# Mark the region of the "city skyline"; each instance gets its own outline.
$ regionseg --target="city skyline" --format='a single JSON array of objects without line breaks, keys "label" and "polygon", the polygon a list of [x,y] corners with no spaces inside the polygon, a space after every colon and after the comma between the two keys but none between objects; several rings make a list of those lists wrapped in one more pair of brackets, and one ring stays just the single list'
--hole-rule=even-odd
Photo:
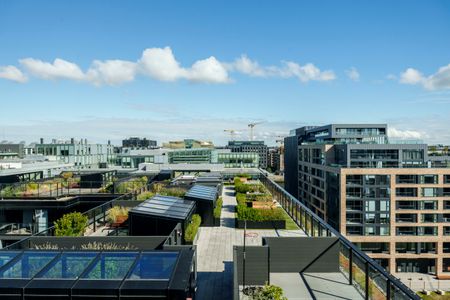
[{"label": "city skyline", "polygon": [[448,54],[450,29],[449,4],[443,1],[420,3],[399,2],[357,3],[294,3],[284,6],[248,3],[180,3],[176,5],[160,2],[100,2],[55,3],[43,1],[5,2],[0,3],[0,101],[2,108],[0,140],[36,142],[40,136],[48,139],[78,137],[97,142],[112,141],[116,143],[129,136],[145,136],[159,142],[187,138],[208,139],[219,145],[224,145],[230,136],[223,129],[235,129],[241,133],[237,139],[248,138],[247,124],[254,121],[265,121],[255,128],[256,137],[274,145],[275,135],[286,135],[292,128],[329,123],[388,123],[392,138],[421,139],[428,143],[450,144],[450,90],[450,58]]}]

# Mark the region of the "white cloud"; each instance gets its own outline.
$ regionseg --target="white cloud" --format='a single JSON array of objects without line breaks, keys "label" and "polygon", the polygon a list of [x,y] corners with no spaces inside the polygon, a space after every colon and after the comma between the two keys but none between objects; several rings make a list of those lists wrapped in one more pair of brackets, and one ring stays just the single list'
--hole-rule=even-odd
[{"label": "white cloud", "polygon": [[0,78],[6,79],[17,82],[22,83],[26,82],[28,79],[17,67],[9,65],[10,66],[0,66]]},{"label": "white cloud", "polygon": [[268,72],[267,68],[265,69],[260,66],[257,61],[253,61],[246,56],[247,55],[242,55],[242,56],[235,60],[234,63],[230,64],[227,65],[229,69],[248,75],[258,77],[264,77],[268,76],[270,72]]},{"label": "white cloud", "polygon": [[437,72],[428,76],[424,76],[421,72],[413,68],[409,68],[400,75],[400,83],[416,85],[418,84],[423,86],[425,89],[432,90],[450,89],[450,63],[449,65],[441,67]]},{"label": "white cloud", "polygon": [[289,61],[282,61],[281,66],[260,66],[258,62],[250,59],[245,55],[243,55],[232,63],[226,65],[229,70],[238,72],[255,77],[273,77],[290,78],[297,77],[301,82],[316,81],[328,81],[336,79],[336,76],[334,72],[330,70],[322,71],[312,63],[308,63],[303,66],[295,62]]},{"label": "white cloud", "polygon": [[144,51],[139,63],[144,74],[146,74],[155,79],[163,81],[175,81],[179,79],[186,79],[194,82],[211,83],[226,83],[230,81],[227,70],[224,65],[212,56],[206,59],[197,61],[189,68],[183,68],[176,59],[170,47],[163,48],[151,48]]},{"label": "white cloud", "polygon": [[345,71],[345,72],[349,79],[350,79],[354,81],[359,81],[360,77],[360,75],[358,71],[355,67],[351,67],[351,68]]},{"label": "white cloud", "polygon": [[389,127],[388,130],[388,134],[389,138],[408,139],[420,139],[424,138],[424,134],[420,133],[422,132],[411,130],[401,130],[391,127]]},{"label": "white cloud", "polygon": [[30,58],[20,59],[19,61],[22,66],[30,73],[35,76],[39,78],[46,79],[61,79],[84,80],[84,74],[80,68],[76,64],[62,59],[56,58],[53,63],[45,62],[41,60]]},{"label": "white cloud", "polygon": [[400,74],[400,82],[406,84],[417,84],[423,82],[424,78],[422,74],[417,70],[412,68],[408,68],[407,70]]},{"label": "white cloud", "polygon": [[187,79],[197,82],[216,83],[226,83],[230,81],[227,70],[222,63],[218,61],[215,57],[211,56],[209,58],[195,62],[192,66],[187,72]]},{"label": "white cloud", "polygon": [[325,71],[322,71],[312,63],[309,63],[303,66],[291,61],[286,61],[288,62],[284,62],[284,67],[280,70],[280,74],[285,77],[291,77],[293,76],[298,78],[302,82],[307,82],[312,80],[315,81],[327,81],[334,80],[336,77],[333,71],[329,70]]},{"label": "white cloud", "polygon": [[85,79],[97,85],[107,84],[110,85],[118,85],[127,82],[133,81],[135,78],[137,70],[137,64],[133,62],[126,61],[120,60],[111,60],[103,61],[95,60],[90,68],[86,74]]},{"label": "white cloud", "polygon": [[[51,62],[47,62],[33,58],[25,58],[18,61],[30,75],[47,80],[65,79],[89,82],[95,85],[116,85],[133,81],[137,75],[147,76],[155,80],[172,82],[180,80],[185,80],[198,83],[212,83],[219,84],[228,83],[233,81],[230,77],[230,72],[238,72],[249,76],[264,77],[297,78],[302,82],[315,81],[328,81],[336,79],[335,73],[331,70],[322,71],[312,63],[301,65],[292,61],[282,61],[280,66],[261,66],[255,61],[243,55],[231,63],[222,62],[213,56],[195,61],[191,66],[183,67],[177,60],[170,47],[163,48],[149,48],[144,50],[141,57],[136,61],[129,61],[117,59],[104,61],[94,60],[88,70],[84,72],[77,64],[58,58]],[[27,80],[22,77],[16,74],[16,80]],[[21,71],[14,67],[16,73]]]},{"label": "white cloud", "polygon": [[144,73],[148,75],[154,79],[164,81],[174,81],[184,77],[186,77],[186,70],[180,67],[179,63],[175,58],[170,47],[163,48],[151,48],[144,50],[141,59],[140,58],[139,63]]}]

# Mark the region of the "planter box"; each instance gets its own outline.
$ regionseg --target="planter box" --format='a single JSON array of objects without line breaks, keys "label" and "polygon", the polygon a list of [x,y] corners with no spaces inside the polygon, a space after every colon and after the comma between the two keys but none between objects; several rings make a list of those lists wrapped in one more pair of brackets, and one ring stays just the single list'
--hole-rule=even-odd
[{"label": "planter box", "polygon": [[[247,229],[285,229],[286,227],[286,221],[284,220],[275,220],[273,221],[247,221]],[[235,227],[240,229],[244,229],[245,225],[245,224],[244,220],[240,220],[236,219]]]}]

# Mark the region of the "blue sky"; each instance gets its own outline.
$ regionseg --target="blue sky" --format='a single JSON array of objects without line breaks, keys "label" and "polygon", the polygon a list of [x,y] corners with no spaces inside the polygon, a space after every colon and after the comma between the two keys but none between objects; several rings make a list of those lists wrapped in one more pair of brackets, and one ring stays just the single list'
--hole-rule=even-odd
[{"label": "blue sky", "polygon": [[419,138],[431,143],[450,144],[450,2],[444,1],[284,1],[215,1],[0,1],[0,139],[35,141],[41,136],[47,138],[82,137],[101,142],[110,139],[117,142],[125,136],[138,135],[164,141],[189,137],[212,140],[223,145],[228,137],[223,129],[239,129],[242,138],[247,137],[246,124],[253,121],[264,121],[254,129],[257,137],[273,144],[276,135],[281,135],[298,126],[331,123],[389,123],[393,138]]}]

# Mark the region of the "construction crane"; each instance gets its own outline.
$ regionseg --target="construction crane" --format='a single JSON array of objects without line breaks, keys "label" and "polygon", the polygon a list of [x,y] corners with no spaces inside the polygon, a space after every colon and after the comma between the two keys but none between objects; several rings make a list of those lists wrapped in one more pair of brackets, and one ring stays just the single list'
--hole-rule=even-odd
[{"label": "construction crane", "polygon": [[254,127],[259,124],[263,123],[262,120],[261,122],[257,122],[249,123],[248,126],[250,130],[249,131],[249,136],[251,141],[255,140],[254,139]]},{"label": "construction crane", "polygon": [[231,140],[234,141],[237,133],[237,131],[233,129],[225,129],[224,132],[228,132],[230,135]]}]

